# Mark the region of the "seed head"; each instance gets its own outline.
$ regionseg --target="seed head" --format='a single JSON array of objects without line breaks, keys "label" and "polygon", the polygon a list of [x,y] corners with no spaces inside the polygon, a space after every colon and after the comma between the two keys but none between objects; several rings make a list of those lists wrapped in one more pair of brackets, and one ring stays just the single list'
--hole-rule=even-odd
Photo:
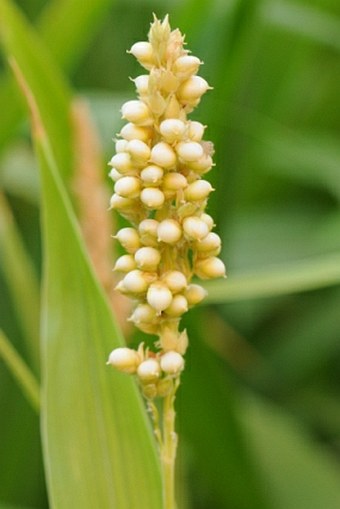
[{"label": "seed head", "polygon": [[138,60],[141,65],[147,69],[150,69],[155,62],[155,56],[153,50],[152,45],[148,42],[141,41],[136,43],[131,47],[130,52]]},{"label": "seed head", "polygon": [[203,147],[197,142],[193,141],[188,141],[190,142],[182,142],[177,145],[176,150],[178,155],[181,159],[181,160],[185,162],[189,162],[196,161],[202,157],[204,153],[203,151]]},{"label": "seed head", "polygon": [[146,186],[157,186],[161,183],[163,176],[164,172],[162,168],[160,166],[154,165],[150,165],[148,166],[147,166],[141,171],[140,176],[143,182]]},{"label": "seed head", "polygon": [[155,322],[157,315],[155,309],[148,304],[146,303],[142,303],[144,304],[139,304],[135,309],[130,318],[130,320],[137,324],[142,323],[147,323],[151,324]]},{"label": "seed head", "polygon": [[133,199],[122,197],[116,193],[111,197],[110,202],[110,208],[118,210],[122,213],[124,210],[133,208],[135,204],[134,203]]},{"label": "seed head", "polygon": [[197,284],[190,284],[185,291],[184,294],[187,300],[189,306],[191,306],[195,305],[199,303],[206,297],[207,293],[207,291],[201,286]]},{"label": "seed head", "polygon": [[133,162],[142,163],[146,163],[150,157],[151,152],[149,146],[144,142],[140,140],[136,139],[134,140],[130,140],[127,145],[126,150],[129,152]]},{"label": "seed head", "polygon": [[183,219],[183,228],[185,233],[190,240],[202,240],[209,233],[209,229],[207,224],[203,220],[196,216],[190,216]]},{"label": "seed head", "polygon": [[188,137],[190,140],[200,142],[204,134],[205,126],[199,122],[195,121],[191,121],[189,124],[188,129]]},{"label": "seed head", "polygon": [[173,298],[170,305],[165,309],[165,313],[169,316],[174,317],[179,317],[187,311],[188,311],[188,303],[186,299],[183,295],[179,294],[178,294],[173,297]]},{"label": "seed head", "polygon": [[192,76],[185,81],[179,88],[177,94],[181,101],[185,103],[190,103],[200,99],[203,94],[209,89],[209,85],[204,79],[199,76]]},{"label": "seed head", "polygon": [[152,247],[142,247],[136,251],[135,256],[135,261],[138,267],[143,270],[150,271],[155,271],[160,262],[161,258],[160,251]]},{"label": "seed head", "polygon": [[183,273],[183,272],[176,270],[172,270],[167,272],[162,276],[162,280],[170,290],[172,293],[176,293],[180,292],[186,288],[187,286],[187,279]]},{"label": "seed head", "polygon": [[189,185],[185,190],[185,196],[186,200],[191,201],[196,201],[205,200],[213,189],[211,185],[207,180],[199,179]]},{"label": "seed head", "polygon": [[125,227],[127,228],[123,228],[118,231],[115,237],[125,249],[128,253],[134,253],[140,246],[140,241],[138,233],[135,229],[130,227]]},{"label": "seed head", "polygon": [[[217,256],[221,249],[221,238],[212,231],[215,222],[205,211],[208,198],[213,189],[210,183],[201,177],[213,167],[213,143],[204,140],[205,127],[201,122],[189,120],[188,115],[200,101],[204,93],[210,88],[206,80],[197,74],[202,62],[184,47],[184,38],[179,30],[171,30],[167,15],[162,22],[155,17],[150,29],[148,40],[135,43],[129,51],[147,71],[133,79],[137,97],[124,103],[121,112],[126,122],[115,141],[116,151],[109,164],[112,168],[109,174],[114,183],[114,191],[109,204],[133,225],[122,228],[114,236],[127,252],[116,260],[114,269],[123,276],[116,289],[134,300],[134,308],[129,319],[143,332],[159,336],[159,341],[155,344],[159,351],[154,353],[140,346],[134,357],[129,348],[114,354],[112,363],[122,370],[137,374],[145,396],[150,399],[167,394],[171,390],[172,378],[179,376],[184,366],[183,356],[189,342],[185,331],[179,332],[180,317],[191,307],[202,301],[206,294],[204,287],[191,282],[192,275],[207,279],[225,276],[225,266]],[[122,369],[119,365],[119,359],[133,359]]]},{"label": "seed head", "polygon": [[214,232],[209,232],[207,236],[195,245],[197,250],[200,254],[202,253],[214,251],[219,251],[221,248],[221,240],[219,236]]},{"label": "seed head", "polygon": [[164,193],[159,189],[152,187],[148,187],[143,189],[140,195],[140,198],[143,203],[148,209],[155,210],[161,209],[164,203],[165,199]]},{"label": "seed head", "polygon": [[167,143],[163,142],[159,142],[152,148],[151,153],[151,161],[157,165],[167,169],[175,167],[176,162],[176,155],[174,151],[171,146]]},{"label": "seed head", "polygon": [[126,119],[129,122],[135,123],[137,125],[145,126],[152,125],[152,116],[150,111],[147,105],[143,101],[137,100],[132,100],[125,103],[122,107],[122,118]]},{"label": "seed head", "polygon": [[183,79],[189,77],[197,72],[201,63],[201,62],[197,57],[189,55],[183,55],[177,59],[174,63],[173,69],[176,75],[177,75]]},{"label": "seed head", "polygon": [[137,177],[131,176],[126,176],[119,179],[116,183],[114,187],[115,192],[119,195],[126,198],[134,198],[139,196],[141,186],[140,181]]},{"label": "seed head", "polygon": [[151,307],[155,309],[159,313],[166,309],[171,303],[173,297],[171,292],[165,284],[159,282],[157,283],[151,284],[148,290],[147,295],[147,301]]},{"label": "seed head", "polygon": [[210,257],[205,259],[198,261],[195,266],[195,273],[202,279],[208,279],[220,277],[225,277],[226,273],[226,269],[224,263],[218,258],[214,257]]},{"label": "seed head", "polygon": [[162,370],[167,374],[172,375],[176,375],[180,373],[184,368],[184,360],[182,356],[177,352],[173,351],[169,351],[162,356],[160,360],[160,365]]},{"label": "seed head", "polygon": [[158,241],[163,242],[169,244],[173,244],[177,243],[180,239],[182,235],[182,229],[180,225],[176,220],[172,219],[166,219],[159,223],[157,230]]},{"label": "seed head", "polygon": [[152,137],[152,132],[153,132],[151,127],[146,127],[138,126],[132,123],[128,123],[121,129],[120,136],[125,140],[129,141],[134,140],[140,140],[146,142]]},{"label": "seed head", "polygon": [[149,75],[141,75],[139,76],[133,80],[134,84],[135,84],[137,93],[141,96],[145,96],[148,94],[149,86]]},{"label": "seed head", "polygon": [[123,152],[127,150],[128,143],[127,140],[121,139],[122,140],[117,140],[115,144],[115,149],[117,153]]},{"label": "seed head", "polygon": [[122,281],[125,290],[130,293],[137,294],[143,293],[147,290],[148,286],[148,281],[146,276],[141,270],[135,269],[126,274],[126,275]]},{"label": "seed head", "polygon": [[182,174],[178,172],[169,172],[165,174],[163,181],[162,188],[164,192],[175,192],[185,188],[188,185],[186,177]]},{"label": "seed head", "polygon": [[115,155],[111,159],[109,164],[119,172],[123,174],[128,172],[132,170],[132,163],[130,155],[126,152],[120,152]]},{"label": "seed head", "polygon": [[143,245],[147,246],[158,247],[157,234],[159,222],[153,219],[145,219],[140,223],[138,228],[140,239]]},{"label": "seed head", "polygon": [[134,350],[129,348],[121,347],[122,348],[117,348],[110,353],[107,364],[109,364],[116,368],[120,371],[127,373],[135,373],[140,362],[139,354]]},{"label": "seed head", "polygon": [[136,267],[136,263],[133,255],[129,254],[124,254],[126,255],[123,255],[117,259],[113,270],[115,271],[119,271],[127,273],[135,269]]},{"label": "seed head", "polygon": [[182,139],[186,129],[185,123],[179,119],[174,118],[172,119],[167,119],[163,121],[160,125],[160,132],[166,142],[171,143]]},{"label": "seed head", "polygon": [[137,373],[140,380],[144,383],[149,383],[153,381],[157,381],[160,375],[161,371],[161,369],[159,363],[156,359],[151,359],[151,358],[144,361],[138,366]]}]

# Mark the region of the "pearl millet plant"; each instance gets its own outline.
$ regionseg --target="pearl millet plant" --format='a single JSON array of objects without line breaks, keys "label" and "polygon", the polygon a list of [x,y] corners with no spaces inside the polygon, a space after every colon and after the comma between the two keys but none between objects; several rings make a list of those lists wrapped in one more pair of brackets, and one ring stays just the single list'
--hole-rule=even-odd
[{"label": "pearl millet plant", "polygon": [[[147,42],[136,42],[129,51],[148,72],[134,79],[138,99],[128,101],[121,107],[122,117],[127,122],[121,130],[116,145],[116,153],[110,161],[110,176],[115,184],[110,206],[130,222],[131,226],[120,229],[114,236],[127,252],[116,260],[114,270],[122,274],[117,290],[133,299],[134,307],[129,319],[143,332],[158,336],[154,349],[145,348],[143,342],[136,350],[129,348],[117,348],[110,354],[108,363],[123,372],[136,376],[152,416],[155,433],[159,444],[164,483],[164,509],[175,509],[174,468],[177,440],[174,427],[175,414],[174,401],[184,363],[184,357],[188,344],[187,332],[179,328],[181,316],[205,297],[206,293],[203,287],[191,281],[194,275],[204,280],[226,275],[223,262],[217,257],[221,249],[221,241],[218,235],[211,231],[214,225],[213,220],[205,211],[209,194],[214,190],[209,182],[201,177],[212,168],[213,144],[203,140],[205,126],[199,122],[189,120],[188,115],[199,103],[203,94],[210,88],[207,82],[196,74],[202,62],[184,48],[184,38],[178,29],[171,31],[167,16],[162,22],[156,18],[151,25]],[[158,416],[162,407],[162,418]]]}]

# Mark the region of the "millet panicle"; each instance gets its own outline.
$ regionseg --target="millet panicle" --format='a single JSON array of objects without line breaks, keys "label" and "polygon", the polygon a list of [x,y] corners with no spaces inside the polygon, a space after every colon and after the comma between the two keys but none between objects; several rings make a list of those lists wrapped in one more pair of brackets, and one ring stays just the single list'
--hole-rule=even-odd
[{"label": "millet panicle", "polygon": [[164,380],[178,378],[184,367],[184,356],[188,343],[186,331],[179,330],[181,316],[205,297],[206,293],[203,287],[191,281],[193,277],[208,279],[225,276],[225,264],[218,258],[221,248],[221,239],[212,230],[214,221],[205,211],[208,198],[213,189],[210,183],[202,178],[213,166],[213,144],[203,140],[205,126],[188,118],[188,114],[198,105],[204,93],[210,88],[207,82],[197,74],[202,62],[184,48],[184,38],[178,29],[171,31],[167,16],[162,22],[155,18],[149,32],[148,41],[136,42],[129,51],[147,71],[133,80],[138,98],[127,102],[121,107],[122,117],[126,122],[116,139],[116,153],[109,163],[112,168],[109,175],[114,182],[114,193],[110,201],[112,207],[132,224],[118,231],[115,237],[126,251],[116,262],[114,269],[123,276],[116,289],[134,300],[134,308],[129,319],[142,331],[159,336],[154,353],[141,344],[137,352],[129,348],[119,348],[111,352],[108,363],[121,371],[136,375],[147,398],[164,397]]}]

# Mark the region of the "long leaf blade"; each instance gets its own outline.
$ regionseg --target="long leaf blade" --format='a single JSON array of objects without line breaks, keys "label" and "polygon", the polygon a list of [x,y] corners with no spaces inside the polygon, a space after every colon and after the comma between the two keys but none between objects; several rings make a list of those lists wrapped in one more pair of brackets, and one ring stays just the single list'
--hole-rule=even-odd
[{"label": "long leaf blade", "polygon": [[0,258],[1,270],[5,279],[12,298],[13,303],[25,335],[27,350],[35,370],[39,370],[39,314],[40,302],[38,280],[31,260],[28,256],[8,205],[4,196],[0,192]]},{"label": "long leaf blade", "polygon": [[43,341],[42,351],[44,374],[43,407],[43,430],[50,494],[53,507],[112,508],[160,508],[160,477],[154,444],[136,387],[131,379],[120,374],[110,372],[105,366],[105,359],[111,348],[122,344],[122,340],[112,320],[111,313],[95,280],[81,245],[72,216],[55,175],[51,172],[52,162],[47,146],[43,144],[39,146],[43,189],[45,250],[48,260],[45,270]]},{"label": "long leaf blade", "polygon": [[[51,0],[42,12],[37,24],[37,29],[54,57],[63,69],[69,70],[73,68],[82,56],[98,28],[103,17],[112,4],[112,0],[99,0],[85,3],[81,0]],[[0,85],[0,108],[2,112],[2,121],[0,127],[0,149],[12,135],[23,116],[23,107],[16,89],[10,77],[5,76]]]},{"label": "long leaf blade", "polygon": [[296,262],[289,265],[275,267],[265,270],[263,269],[247,273],[232,276],[226,280],[220,280],[206,283],[205,287],[208,291],[207,303],[217,303],[230,302],[255,298],[264,298],[317,289],[340,284],[340,254],[334,253]]},{"label": "long leaf blade", "polygon": [[105,359],[112,348],[122,344],[123,340],[114,322],[110,309],[96,280],[85,252],[73,211],[60,178],[60,172],[53,155],[35,96],[25,80],[24,70],[14,61],[13,65],[30,106],[35,127],[34,132],[41,170],[42,188],[44,252],[45,256],[42,338],[43,387],[42,398],[42,425],[47,479],[51,504],[53,508],[69,507],[121,509],[159,509],[161,505],[161,486],[159,464],[150,426],[135,383],[128,377],[105,368]]},{"label": "long leaf blade", "polygon": [[27,399],[35,411],[39,412],[40,404],[40,391],[38,383],[30,369],[12,345],[1,329],[0,330],[0,358],[2,358],[13,376],[25,395]]},{"label": "long leaf blade", "polygon": [[8,57],[13,55],[21,69],[29,86],[35,93],[36,100],[44,122],[50,134],[50,142],[56,161],[64,176],[68,176],[71,172],[72,162],[71,139],[71,124],[68,109],[68,105],[70,98],[70,92],[64,79],[55,65],[49,53],[36,34],[16,7],[10,1],[2,0],[0,4],[0,37]]}]

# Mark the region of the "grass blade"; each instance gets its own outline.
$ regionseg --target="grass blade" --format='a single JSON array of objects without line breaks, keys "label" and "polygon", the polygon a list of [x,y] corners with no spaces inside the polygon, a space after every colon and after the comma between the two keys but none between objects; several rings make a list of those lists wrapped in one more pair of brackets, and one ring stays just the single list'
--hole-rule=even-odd
[{"label": "grass blade", "polygon": [[35,371],[39,369],[39,317],[40,301],[38,281],[31,260],[26,251],[19,233],[15,225],[13,217],[4,196],[0,192],[0,266],[12,297],[17,316],[21,323],[22,329],[25,335],[27,351]]},{"label": "grass blade", "polygon": [[2,0],[0,4],[0,36],[8,58],[14,56],[24,75],[30,89],[34,91],[39,109],[46,127],[50,133],[51,145],[56,161],[64,176],[68,176],[71,172],[72,164],[71,137],[71,126],[68,111],[68,105],[70,98],[70,92],[67,85],[55,65],[48,52],[20,12],[9,0]]},{"label": "grass blade", "polygon": [[0,509],[34,509],[31,507],[21,506],[9,504],[5,502],[1,502],[0,500]]},{"label": "grass blade", "polygon": [[34,135],[40,163],[42,184],[44,253],[45,257],[42,338],[43,381],[42,408],[43,439],[50,499],[52,507],[58,508],[63,507],[138,509],[159,509],[161,505],[161,480],[155,444],[137,387],[132,379],[120,373],[112,372],[105,365],[105,360],[110,350],[123,342],[103,294],[96,280],[85,252],[76,221],[60,178],[33,93],[29,90],[21,71],[15,62],[14,68],[30,105],[34,126]]},{"label": "grass blade", "polygon": [[21,388],[23,393],[35,411],[39,412],[40,404],[40,390],[38,382],[22,358],[15,349],[3,332],[0,329],[0,359],[1,357],[18,384]]},{"label": "grass blade", "polygon": [[265,298],[312,290],[329,286],[340,284],[340,254],[334,253],[296,262],[289,265],[279,266],[271,269],[263,270],[257,270],[253,272],[230,276],[227,280],[218,280],[209,282],[204,285],[208,292],[206,303],[223,303],[258,298]]},{"label": "grass blade", "polygon": [[96,2],[85,2],[82,0],[52,0],[47,5],[38,21],[37,28],[46,44],[50,49],[57,62],[66,70],[71,70],[79,60],[89,44],[105,14],[114,3],[112,0],[96,0]]},{"label": "grass blade", "polygon": [[[55,0],[48,3],[37,22],[37,29],[61,67],[68,70],[72,69],[80,59],[98,28],[103,17],[112,4],[112,0],[99,0],[85,3],[80,0]],[[0,149],[14,133],[17,126],[23,116],[23,106],[15,86],[10,77],[5,76],[0,85],[0,108],[3,113],[0,128]],[[61,25],[63,29],[59,30]]]},{"label": "grass blade", "polygon": [[335,16],[309,5],[305,5],[289,1],[282,1],[268,2],[264,11],[264,16],[265,20],[275,27],[309,39],[315,42],[329,47],[340,52],[340,20]]}]

